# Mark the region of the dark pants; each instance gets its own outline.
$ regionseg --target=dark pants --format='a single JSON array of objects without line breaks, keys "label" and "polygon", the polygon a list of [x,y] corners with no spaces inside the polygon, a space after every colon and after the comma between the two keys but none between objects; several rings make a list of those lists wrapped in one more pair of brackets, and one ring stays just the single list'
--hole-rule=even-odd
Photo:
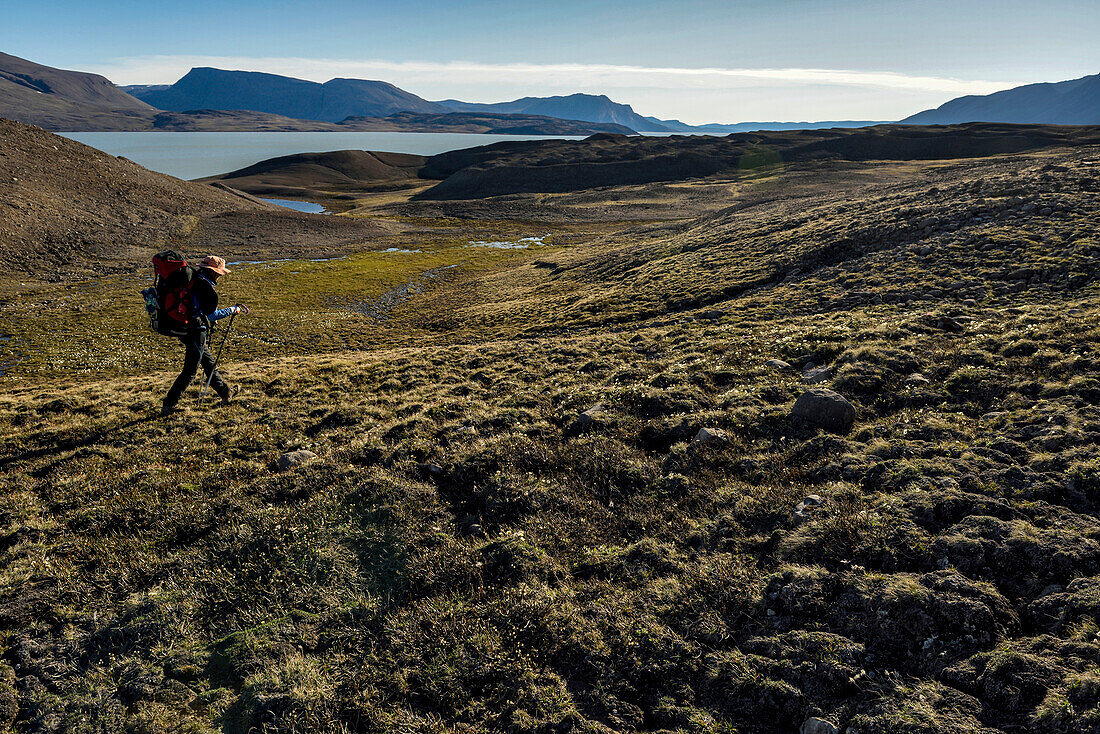
[{"label": "dark pants", "polygon": [[200,353],[198,340],[180,337],[180,341],[185,345],[184,365],[180,374],[176,379],[164,400],[164,406],[168,408],[176,405],[184,392],[194,378],[201,362],[204,373],[210,380],[210,386],[213,391],[224,399],[228,394],[229,390],[228,386],[215,369],[215,360],[208,346],[204,344]]}]

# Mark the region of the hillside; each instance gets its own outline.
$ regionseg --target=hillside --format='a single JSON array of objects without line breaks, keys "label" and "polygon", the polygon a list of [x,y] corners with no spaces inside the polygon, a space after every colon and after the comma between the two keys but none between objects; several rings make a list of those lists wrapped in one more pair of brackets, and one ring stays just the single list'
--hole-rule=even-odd
[{"label": "hillside", "polygon": [[112,261],[125,260],[184,234],[195,225],[194,217],[269,208],[228,192],[175,179],[31,126],[0,119],[0,252],[8,267],[48,273],[63,266],[85,267],[97,260]]},{"label": "hillside", "polygon": [[906,126],[878,126],[854,129],[800,130],[733,134],[728,136],[662,137],[597,136],[587,141],[526,141],[506,142],[440,154],[429,159],[420,175],[442,181],[419,196],[426,199],[458,199],[479,198],[521,192],[562,192],[610,186],[693,179],[719,174],[732,175],[746,168],[777,168],[789,162],[828,159],[843,161],[882,160],[923,160],[954,157],[975,157],[1077,144],[1093,144],[1100,139],[1100,127],[1071,128],[985,124],[970,124],[945,128]]},{"label": "hillside", "polygon": [[289,155],[266,160],[239,170],[204,179],[209,182],[220,181],[236,189],[263,196],[303,198],[313,200],[321,198],[318,189],[329,191],[359,191],[378,185],[406,184],[415,177],[427,158],[418,155],[352,150]]},{"label": "hillside", "polygon": [[231,71],[209,68],[195,68],[167,89],[135,90],[141,99],[160,110],[181,111],[204,109],[229,110],[247,110],[270,113],[298,119],[337,122],[351,116],[384,117],[395,112],[407,111],[432,113],[448,111],[442,106],[429,102],[385,82],[351,79],[333,79],[323,84],[299,79],[257,72]]},{"label": "hillside", "polygon": [[470,103],[452,99],[438,102],[438,104],[460,112],[483,112],[513,114],[529,114],[554,117],[564,119],[617,124],[639,132],[670,132],[669,127],[637,114],[629,105],[614,102],[604,95],[578,94],[564,96],[540,97],[526,97],[509,102],[493,103]]},{"label": "hillside", "polygon": [[148,105],[123,92],[100,75],[56,69],[0,52],[0,118],[12,119],[57,130],[95,129],[104,124],[113,124],[119,129],[139,129],[151,109]]},{"label": "hillside", "polygon": [[900,121],[906,124],[950,124],[975,121],[1069,125],[1100,125],[1100,74],[1062,82],[1031,84],[982,96],[972,95],[954,99],[935,109],[923,111]]},{"label": "hillside", "polygon": [[[279,242],[219,284],[225,300],[251,303],[222,357],[227,379],[243,388],[235,403],[199,404],[196,386],[171,421],[154,418],[179,350],[146,331],[132,273],[45,284],[22,271],[0,280],[0,723],[17,731],[842,732],[843,734],[1078,734],[1100,722],[1100,143],[1062,130],[1061,144],[976,156],[902,161],[874,160],[893,131],[819,140],[869,145],[848,158],[792,160],[731,175],[452,204],[363,191],[356,214],[326,218],[401,221],[411,228],[366,240],[339,261],[318,252],[288,255]],[[946,139],[917,149],[974,156],[949,127],[924,133]],[[1020,131],[984,129],[1016,146]]]},{"label": "hillside", "polygon": [[180,181],[35,127],[0,119],[0,254],[8,271],[52,280],[131,270],[145,264],[152,253],[167,246],[184,247],[194,242],[215,244],[229,256],[254,257],[257,247],[277,247],[289,255],[307,249],[335,254],[383,231],[371,222],[296,214],[230,188]]}]

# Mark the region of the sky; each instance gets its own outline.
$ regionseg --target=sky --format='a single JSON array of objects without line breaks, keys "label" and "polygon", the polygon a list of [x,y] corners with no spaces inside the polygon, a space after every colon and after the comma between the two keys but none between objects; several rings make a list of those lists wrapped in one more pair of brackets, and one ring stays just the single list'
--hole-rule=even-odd
[{"label": "sky", "polygon": [[644,114],[696,124],[710,122],[840,120],[896,120],[964,94],[984,94],[1026,83],[1064,80],[1100,72],[1100,0],[736,0],[622,1],[598,0],[473,0],[441,2],[230,0],[177,2],[0,0],[0,50],[51,66],[101,73],[117,84],[172,83],[194,66],[264,71],[320,81],[336,77],[384,79],[425,98],[488,102],[578,92],[606,95]]}]

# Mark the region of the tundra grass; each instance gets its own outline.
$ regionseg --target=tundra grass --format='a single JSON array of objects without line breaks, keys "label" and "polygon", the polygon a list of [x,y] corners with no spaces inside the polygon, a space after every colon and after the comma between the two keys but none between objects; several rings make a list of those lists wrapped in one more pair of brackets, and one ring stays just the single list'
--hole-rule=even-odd
[{"label": "tundra grass", "polygon": [[[221,286],[226,301],[247,300],[273,278],[285,283],[281,307],[304,318],[256,322],[226,371],[243,392],[229,407],[200,406],[193,389],[170,421],[154,417],[177,355],[166,355],[160,372],[74,375],[48,364],[5,378],[0,401],[0,723],[40,731],[795,732],[812,716],[851,732],[1088,731],[1095,721],[1099,555],[1100,299],[1094,279],[1096,199],[1083,175],[1044,179],[1031,158],[1011,158],[940,171],[840,200],[828,176],[817,195],[746,201],[693,222],[614,228],[535,251],[473,252],[459,229],[390,274],[381,253],[358,253],[345,261],[242,267]],[[375,295],[442,265],[466,261],[464,273],[412,296],[362,336],[333,316],[361,295],[338,274],[353,268]],[[820,385],[846,396],[857,410],[852,431],[836,435],[791,418],[812,365],[828,367]],[[71,315],[97,291],[50,287],[32,291],[37,304]],[[337,335],[332,349],[298,332],[312,322]],[[295,449],[317,456],[283,472],[278,459]],[[59,342],[82,322],[51,319]],[[34,343],[58,361],[65,351],[45,337]],[[121,279],[112,294],[135,291]]]}]

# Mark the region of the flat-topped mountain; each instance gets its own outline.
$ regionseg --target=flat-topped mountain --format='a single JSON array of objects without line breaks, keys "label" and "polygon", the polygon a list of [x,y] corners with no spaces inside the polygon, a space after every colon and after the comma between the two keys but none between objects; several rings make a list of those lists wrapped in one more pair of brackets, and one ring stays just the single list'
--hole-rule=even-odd
[{"label": "flat-topped mountain", "polygon": [[122,130],[128,124],[138,125],[153,110],[150,106],[126,93],[100,75],[53,68],[0,52],[0,117],[17,120],[53,129],[82,129],[98,120],[114,119]]},{"label": "flat-topped mountain", "polygon": [[565,119],[618,124],[639,132],[672,132],[671,128],[649,118],[637,114],[630,105],[614,102],[605,95],[573,94],[568,96],[526,97],[509,102],[493,103],[471,103],[450,99],[437,103],[453,110],[468,112],[516,113],[547,116]]},{"label": "flat-topped mountain", "polygon": [[975,121],[1070,125],[1100,125],[1100,73],[1063,82],[1030,84],[985,95],[972,95],[956,98],[935,109],[923,111],[901,121],[908,124],[950,124]]},{"label": "flat-topped mountain", "polygon": [[301,119],[337,122],[351,116],[383,117],[401,111],[440,113],[449,111],[445,107],[425,100],[386,82],[338,78],[322,83],[259,72],[233,71],[203,67],[193,69],[177,82],[166,89],[135,89],[135,93],[144,101],[159,109],[169,111],[184,111],[200,109],[251,110]]}]

